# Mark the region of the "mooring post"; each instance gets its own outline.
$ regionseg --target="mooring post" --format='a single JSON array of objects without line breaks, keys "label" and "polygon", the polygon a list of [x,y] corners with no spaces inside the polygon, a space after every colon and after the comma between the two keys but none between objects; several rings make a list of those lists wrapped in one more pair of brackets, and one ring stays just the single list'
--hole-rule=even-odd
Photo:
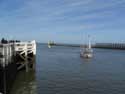
[{"label": "mooring post", "polygon": [[[5,53],[5,46],[3,44],[2,49],[2,57],[3,55],[2,60],[2,68],[3,68],[2,72],[3,76],[2,75],[3,79],[3,93],[6,94],[6,66]],[[1,84],[1,83],[0,82],[0,84]],[[1,94],[2,94],[2,93],[1,92]]]},{"label": "mooring post", "polygon": [[33,52],[33,68],[35,71],[36,63],[36,43],[34,39],[33,44],[33,50],[32,48]]},{"label": "mooring post", "polygon": [[8,62],[9,58],[9,48],[8,50],[9,46],[8,44],[6,47],[6,63],[8,66],[9,60]]},{"label": "mooring post", "polygon": [[32,60],[33,65],[32,67],[34,71],[35,70],[36,64],[35,60],[36,60],[35,56],[33,56],[33,62]]},{"label": "mooring post", "polygon": [[2,67],[5,67],[5,60],[4,55],[5,57],[5,50],[3,45],[2,52],[3,57],[2,60]]},{"label": "mooring post", "polygon": [[9,59],[11,63],[11,55],[12,57],[11,53],[12,55],[11,48],[13,46],[9,46],[9,56],[10,58]]},{"label": "mooring post", "polygon": [[28,66],[28,61],[27,54],[28,56],[27,51],[27,43],[25,43],[25,64],[26,72],[28,72],[29,71]]},{"label": "mooring post", "polygon": [[6,94],[7,94],[7,90],[6,87],[7,89],[6,82],[6,69],[4,67],[3,74],[4,87],[3,93]]}]

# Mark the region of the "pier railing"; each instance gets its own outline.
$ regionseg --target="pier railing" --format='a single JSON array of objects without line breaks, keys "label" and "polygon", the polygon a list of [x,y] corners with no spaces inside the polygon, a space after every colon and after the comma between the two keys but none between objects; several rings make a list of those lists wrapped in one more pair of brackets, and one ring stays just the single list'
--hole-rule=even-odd
[{"label": "pier railing", "polygon": [[28,52],[26,53],[33,53],[33,55],[36,55],[36,43],[34,39],[33,41],[29,42],[18,42],[14,43],[14,47],[16,52],[22,52],[22,53],[26,51]]}]

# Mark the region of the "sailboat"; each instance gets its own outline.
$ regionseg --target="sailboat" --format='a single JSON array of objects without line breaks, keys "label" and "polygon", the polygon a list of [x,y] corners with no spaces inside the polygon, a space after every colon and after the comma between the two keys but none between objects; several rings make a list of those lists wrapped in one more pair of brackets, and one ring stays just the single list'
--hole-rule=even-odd
[{"label": "sailboat", "polygon": [[80,54],[81,57],[86,58],[92,58],[93,56],[93,51],[91,45],[90,36],[87,37],[89,38],[88,45],[85,46],[82,50]]},{"label": "sailboat", "polygon": [[51,48],[51,42],[49,40],[48,44],[48,48]]}]

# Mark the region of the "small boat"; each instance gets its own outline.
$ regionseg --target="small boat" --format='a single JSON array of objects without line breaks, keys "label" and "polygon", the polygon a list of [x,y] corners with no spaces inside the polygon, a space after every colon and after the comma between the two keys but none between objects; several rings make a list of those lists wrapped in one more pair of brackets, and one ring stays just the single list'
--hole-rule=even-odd
[{"label": "small boat", "polygon": [[53,48],[51,47],[55,45],[54,41],[48,41],[48,48]]},{"label": "small boat", "polygon": [[48,48],[51,48],[51,41],[48,41]]},{"label": "small boat", "polygon": [[[80,57],[83,57],[83,58],[92,58],[93,57],[93,50],[92,51],[91,42],[90,42],[90,38],[89,38],[89,42],[88,45],[87,45],[81,50]],[[89,36],[88,36],[89,37]]]}]

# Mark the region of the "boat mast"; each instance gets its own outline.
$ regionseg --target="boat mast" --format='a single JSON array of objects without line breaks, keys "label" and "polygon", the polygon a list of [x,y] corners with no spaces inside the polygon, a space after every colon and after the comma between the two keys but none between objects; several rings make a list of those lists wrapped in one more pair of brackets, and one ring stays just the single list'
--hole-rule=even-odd
[{"label": "boat mast", "polygon": [[91,49],[91,46],[90,35],[88,35],[88,41],[89,39],[88,44],[88,48]]}]

